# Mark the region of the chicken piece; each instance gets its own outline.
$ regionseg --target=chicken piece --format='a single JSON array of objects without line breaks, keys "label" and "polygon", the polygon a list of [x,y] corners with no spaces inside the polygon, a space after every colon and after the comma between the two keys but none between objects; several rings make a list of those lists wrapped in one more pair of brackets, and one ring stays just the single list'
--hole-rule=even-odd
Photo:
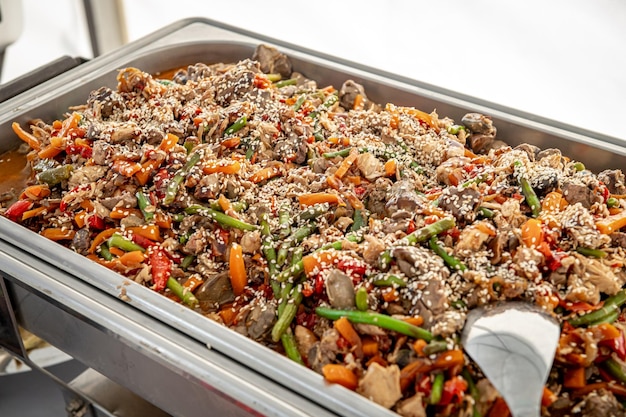
[{"label": "chicken piece", "polygon": [[417,393],[411,397],[399,402],[396,408],[396,412],[403,417],[426,417],[426,411],[424,405],[424,394],[420,393]]},{"label": "chicken piece", "polygon": [[359,382],[357,390],[360,394],[387,408],[391,408],[402,396],[400,385],[400,368],[396,365],[391,365],[385,368],[374,361],[368,368],[364,376]]}]

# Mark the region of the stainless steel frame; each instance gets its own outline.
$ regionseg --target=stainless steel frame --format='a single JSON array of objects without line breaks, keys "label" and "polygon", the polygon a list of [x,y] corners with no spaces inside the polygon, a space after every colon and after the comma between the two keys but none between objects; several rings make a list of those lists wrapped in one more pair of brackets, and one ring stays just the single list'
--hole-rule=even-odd
[{"label": "stainless steel frame", "polygon": [[[261,414],[270,415],[394,415],[389,411],[341,387],[326,384],[319,375],[308,369],[296,366],[284,357],[144,287],[138,285],[4,218],[0,218],[0,267],[19,323],[57,347],[172,414],[183,416],[206,415],[208,410],[229,415]],[[350,78],[362,83],[372,100],[413,106],[457,119],[470,110],[492,115],[501,139],[513,144],[529,142],[542,147],[556,147],[595,170],[610,166],[625,166],[626,148],[622,140],[593,133],[463,96],[442,89],[331,57],[204,19],[189,19],[177,23],[113,52],[101,56],[0,105],[0,152],[13,148],[19,143],[10,130],[11,121],[25,122],[32,117],[55,119],[71,105],[83,103],[90,91],[104,85],[115,87],[116,70],[133,65],[151,73],[197,62],[233,61],[249,57],[258,43],[273,44],[291,57],[295,69],[324,85],[339,85]]]}]

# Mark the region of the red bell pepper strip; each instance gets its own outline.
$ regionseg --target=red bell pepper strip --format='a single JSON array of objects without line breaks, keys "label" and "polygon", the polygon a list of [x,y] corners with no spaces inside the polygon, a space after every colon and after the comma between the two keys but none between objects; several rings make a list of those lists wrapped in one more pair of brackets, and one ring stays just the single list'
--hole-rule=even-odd
[{"label": "red bell pepper strip", "polygon": [[26,211],[31,209],[34,203],[28,200],[19,200],[11,205],[5,212],[4,215],[14,222],[16,222],[21,219],[22,216]]},{"label": "red bell pepper strip", "polygon": [[166,288],[168,279],[169,279],[172,267],[172,262],[162,248],[154,248],[150,251],[149,258],[149,263],[151,266],[152,279],[155,291],[160,292]]},{"label": "red bell pepper strip", "polygon": [[90,227],[91,228],[97,230],[103,230],[107,227],[103,218],[99,216],[94,214],[95,215],[92,215],[87,218],[87,222]]},{"label": "red bell pepper strip", "polygon": [[447,405],[451,403],[461,403],[464,397],[465,392],[468,388],[468,383],[464,379],[457,376],[455,376],[445,382],[443,389],[442,397],[438,404],[441,405]]}]

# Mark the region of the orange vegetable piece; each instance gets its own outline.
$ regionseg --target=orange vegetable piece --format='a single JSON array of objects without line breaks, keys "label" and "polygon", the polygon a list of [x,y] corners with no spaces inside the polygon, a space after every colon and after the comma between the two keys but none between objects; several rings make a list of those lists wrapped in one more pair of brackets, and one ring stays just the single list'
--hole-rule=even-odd
[{"label": "orange vegetable piece", "polygon": [[156,225],[145,225],[141,226],[137,226],[125,228],[130,232],[146,238],[153,241],[157,242],[162,240],[160,233],[160,228]]},{"label": "orange vegetable piece", "polygon": [[314,193],[302,194],[298,196],[299,203],[303,207],[322,203],[337,204],[341,205],[344,204],[342,199],[336,194],[330,193],[318,192],[320,193]]},{"label": "orange vegetable piece", "polygon": [[208,174],[216,173],[229,174],[234,174],[239,172],[241,168],[241,164],[237,161],[230,161],[226,162],[218,161],[211,161],[203,164],[203,173]]},{"label": "orange vegetable piece", "polygon": [[362,342],[360,337],[350,322],[346,317],[342,317],[334,322],[334,328],[339,332],[341,336],[345,338],[351,346],[355,347],[355,355],[359,358],[363,356]]},{"label": "orange vegetable piece", "polygon": [[345,175],[356,160],[358,158],[359,152],[357,148],[352,148],[348,156],[344,158],[344,159],[338,169],[335,171],[334,176],[337,178],[341,178]]},{"label": "orange vegetable piece", "polygon": [[65,240],[69,240],[74,239],[75,231],[71,229],[59,228],[50,228],[44,229],[41,233],[41,235],[51,240],[56,241]]},{"label": "orange vegetable piece", "polygon": [[231,304],[228,304],[218,312],[221,318],[225,325],[229,326],[233,324],[237,315],[238,312],[233,308]]},{"label": "orange vegetable piece", "polygon": [[22,129],[18,122],[12,122],[12,129],[20,139],[29,145],[32,149],[37,151],[40,150],[41,145],[39,141],[35,136],[28,132]]},{"label": "orange vegetable piece", "polygon": [[543,230],[541,226],[541,221],[537,219],[531,218],[524,223],[521,227],[521,239],[525,246],[530,247],[537,247],[543,242],[544,238],[544,234]]},{"label": "orange vegetable piece", "polygon": [[557,397],[554,393],[545,386],[544,385],[543,393],[541,401],[542,406],[547,407],[549,406],[556,401]]},{"label": "orange vegetable piece", "polygon": [[131,177],[142,170],[142,165],[138,163],[130,161],[123,159],[118,159],[113,162],[112,170],[126,177]]},{"label": "orange vegetable piece", "polygon": [[542,211],[553,212],[558,212],[561,208],[561,204],[562,194],[556,191],[552,191],[545,196],[541,203],[542,207]]},{"label": "orange vegetable piece", "polygon": [[122,219],[134,214],[139,217],[142,217],[142,213],[139,209],[129,208],[118,207],[114,207],[111,211],[110,216],[112,219]]},{"label": "orange vegetable piece", "polygon": [[587,331],[591,331],[594,336],[594,340],[601,341],[607,340],[614,339],[621,336],[621,332],[617,327],[610,323],[602,323],[597,325],[589,327]]},{"label": "orange vegetable piece", "polygon": [[233,288],[233,293],[237,296],[242,294],[247,283],[247,275],[243,255],[242,246],[236,243],[233,243],[230,250],[229,259],[229,272],[231,284]]},{"label": "orange vegetable piece", "polygon": [[226,148],[232,148],[236,147],[240,144],[241,140],[239,137],[232,137],[221,142],[221,146],[225,147]]},{"label": "orange vegetable piece", "polygon": [[142,263],[145,259],[145,254],[141,251],[131,251],[123,254],[118,258],[119,262],[126,266],[138,265]]},{"label": "orange vegetable piece", "polygon": [[510,417],[511,415],[510,411],[507,404],[502,397],[498,397],[492,406],[487,416],[488,417]]},{"label": "orange vegetable piece", "polygon": [[[373,357],[379,354],[379,349],[378,342],[371,337],[367,336],[369,337],[364,337],[362,340],[362,348],[364,356]],[[418,339],[421,340],[423,339]]]},{"label": "orange vegetable piece", "polygon": [[283,163],[275,163],[277,164],[272,164],[265,167],[257,171],[248,178],[254,183],[259,183],[280,175],[282,175],[283,169]]},{"label": "orange vegetable piece", "polygon": [[35,217],[45,212],[50,208],[47,207],[42,206],[26,211],[22,214],[22,220],[25,220],[29,218]]},{"label": "orange vegetable piece", "polygon": [[122,256],[127,253],[125,251],[119,248],[115,247],[110,247],[109,250],[110,253],[118,258]]},{"label": "orange vegetable piece", "polygon": [[583,388],[586,384],[585,371],[585,367],[578,367],[576,368],[568,369],[565,373],[563,382],[563,386],[570,389],[574,389]]},{"label": "orange vegetable piece", "polygon": [[418,339],[414,342],[413,347],[415,351],[419,357],[424,357],[426,356],[424,352],[423,351],[424,347],[429,343],[424,340],[425,339]]},{"label": "orange vegetable piece", "polygon": [[162,158],[155,159],[150,159],[146,161],[141,164],[141,169],[135,173],[135,177],[140,185],[145,185],[148,181],[153,172],[160,166],[164,159]]},{"label": "orange vegetable piece", "polygon": [[160,211],[156,211],[154,215],[154,220],[156,225],[161,228],[166,229],[170,229],[172,225],[172,219],[170,215],[166,213],[164,213]]},{"label": "orange vegetable piece", "polygon": [[356,375],[344,365],[340,364],[328,364],[323,366],[322,371],[324,377],[327,381],[332,383],[336,383],[345,387],[351,390],[355,390],[358,385],[358,379]]},{"label": "orange vegetable piece", "polygon": [[305,256],[302,259],[304,270],[307,276],[309,276],[318,271],[327,268],[335,263],[335,261],[340,257],[340,252],[335,250],[327,250],[313,253]]},{"label": "orange vegetable piece", "polygon": [[626,226],[626,209],[618,214],[612,215],[609,216],[596,222],[596,228],[603,234],[610,234]]},{"label": "orange vegetable piece", "polygon": [[395,159],[389,159],[389,160],[385,162],[384,167],[385,176],[390,177],[394,176],[396,173],[397,167],[397,163]]},{"label": "orange vegetable piece", "polygon": [[183,287],[189,291],[193,292],[194,291],[204,282],[197,274],[193,274],[195,275],[191,275],[183,284]]},{"label": "orange vegetable piece", "polygon": [[27,198],[33,200],[38,200],[46,197],[50,195],[50,188],[46,185],[39,184],[33,185],[28,187],[24,189],[19,198],[21,199],[25,199]]},{"label": "orange vegetable piece", "polygon": [[362,110],[364,106],[364,98],[362,94],[357,94],[354,101],[353,105],[353,109],[356,110]]},{"label": "orange vegetable piece", "polygon": [[456,350],[451,350],[440,353],[434,361],[433,364],[433,369],[448,369],[452,367],[464,364],[464,355],[462,351],[455,349]]},{"label": "orange vegetable piece", "polygon": [[89,250],[89,253],[93,254],[100,245],[109,238],[115,233],[120,232],[120,228],[113,228],[109,229],[106,229],[99,233],[93,240]]},{"label": "orange vegetable piece", "polygon": [[167,152],[171,151],[178,143],[179,139],[179,137],[173,134],[169,133],[166,136],[161,142],[158,147],[158,149]]}]

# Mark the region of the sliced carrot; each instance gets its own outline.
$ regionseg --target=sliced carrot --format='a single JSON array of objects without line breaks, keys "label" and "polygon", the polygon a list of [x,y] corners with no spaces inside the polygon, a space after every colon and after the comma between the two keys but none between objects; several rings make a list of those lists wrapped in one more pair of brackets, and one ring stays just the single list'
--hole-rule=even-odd
[{"label": "sliced carrot", "polygon": [[341,193],[344,198],[349,202],[353,209],[358,210],[362,210],[366,207],[365,206],[361,200],[350,190],[346,190]]},{"label": "sliced carrot", "polygon": [[111,218],[116,220],[125,218],[133,214],[139,217],[143,216],[142,215],[141,211],[139,209],[129,208],[118,207],[114,207],[109,216]]},{"label": "sliced carrot", "polygon": [[400,376],[400,382],[401,390],[406,391],[409,387],[415,380],[416,376],[421,373],[428,372],[432,369],[431,362],[426,359],[419,358],[405,366],[401,369]]},{"label": "sliced carrot", "polygon": [[204,163],[202,169],[205,174],[219,173],[226,174],[234,174],[239,172],[241,168],[240,162],[232,160],[234,161],[211,161]]},{"label": "sliced carrot", "polygon": [[141,169],[136,172],[135,177],[140,185],[146,185],[150,177],[159,166],[160,166],[164,159],[162,158],[158,158],[156,159],[150,159],[146,161],[141,164]]},{"label": "sliced carrot", "polygon": [[70,240],[74,238],[75,231],[71,229],[61,228],[49,228],[43,230],[40,234],[47,238],[54,241],[66,240]]},{"label": "sliced carrot", "polygon": [[438,129],[431,115],[427,113],[412,107],[407,107],[399,106],[397,107],[392,104],[388,103],[385,108],[385,110],[393,114],[399,114],[397,113],[407,114],[425,123],[430,127],[438,131]]},{"label": "sliced carrot", "polygon": [[413,347],[415,351],[419,357],[425,357],[426,355],[423,350],[424,348],[428,343],[423,339],[418,339],[414,342]]},{"label": "sliced carrot", "polygon": [[39,141],[35,136],[21,128],[18,122],[12,122],[12,129],[20,139],[29,145],[32,149],[37,151],[40,150],[41,145]]},{"label": "sliced carrot", "polygon": [[339,332],[341,336],[345,338],[351,346],[355,348],[355,355],[359,358],[363,356],[363,351],[361,338],[352,325],[346,317],[342,317],[334,322],[334,328]]},{"label": "sliced carrot", "polygon": [[74,112],[62,122],[60,130],[58,136],[63,137],[67,136],[69,131],[77,127],[82,117],[78,112]]},{"label": "sliced carrot", "polygon": [[94,206],[91,200],[84,200],[80,203],[80,207],[88,211],[92,211],[94,210]]},{"label": "sliced carrot", "polygon": [[222,146],[229,149],[229,148],[233,148],[238,146],[240,144],[241,140],[239,137],[232,137],[221,142],[221,146]]},{"label": "sliced carrot", "polygon": [[173,134],[169,133],[163,139],[159,145],[157,149],[167,152],[171,151],[178,143],[179,139],[179,137]]},{"label": "sliced carrot", "polygon": [[137,226],[125,228],[130,232],[146,238],[159,243],[162,239],[160,232],[160,228],[156,225],[145,225],[141,226]]},{"label": "sliced carrot", "polygon": [[327,381],[332,383],[336,383],[345,387],[352,390],[356,389],[358,385],[358,379],[356,375],[344,365],[340,364],[328,364],[323,366],[322,371],[324,377]]},{"label": "sliced carrot", "polygon": [[222,194],[221,193],[217,201],[218,205],[219,205],[223,212],[233,217],[237,217],[237,215],[233,210],[231,202]]},{"label": "sliced carrot", "polygon": [[220,316],[225,325],[229,326],[233,324],[238,313],[230,304],[220,310],[219,313]]},{"label": "sliced carrot", "polygon": [[322,251],[313,253],[305,256],[302,259],[305,274],[309,276],[321,270],[333,265],[340,256],[340,251],[332,250]]},{"label": "sliced carrot", "polygon": [[131,177],[136,174],[142,170],[142,165],[138,163],[123,159],[118,159],[113,162],[112,170],[126,177]]},{"label": "sliced carrot", "polygon": [[119,248],[115,247],[110,247],[109,250],[110,253],[118,258],[122,256],[127,253],[125,251]]},{"label": "sliced carrot", "polygon": [[353,110],[362,110],[364,105],[364,96],[361,94],[357,94],[354,101],[353,106]]},{"label": "sliced carrot", "polygon": [[40,206],[40,207],[25,211],[22,215],[22,220],[25,220],[30,218],[35,217],[49,210],[49,208],[44,206]]},{"label": "sliced carrot", "polygon": [[359,153],[358,148],[352,148],[349,154],[345,157],[337,170],[335,171],[334,176],[337,178],[342,178],[346,174],[358,157]]},{"label": "sliced carrot", "polygon": [[110,229],[106,229],[99,233],[94,239],[89,249],[89,253],[93,254],[100,245],[114,234],[120,232],[120,228],[112,228]]},{"label": "sliced carrot", "polygon": [[603,234],[610,234],[626,226],[626,210],[625,210],[618,214],[609,216],[596,222],[596,228]]},{"label": "sliced carrot", "polygon": [[229,260],[229,274],[231,283],[235,296],[241,295],[244,291],[245,287],[247,284],[247,276],[243,254],[242,246],[236,243],[233,243],[230,249]]},{"label": "sliced carrot", "polygon": [[119,262],[126,266],[138,265],[142,263],[145,259],[145,254],[141,251],[131,251],[125,253],[118,258]]},{"label": "sliced carrot", "polygon": [[[379,351],[379,349],[378,342],[371,337],[367,336],[367,337],[362,338],[362,348],[364,356],[371,357],[378,355]],[[421,340],[423,339],[418,339]]]},{"label": "sliced carrot", "polygon": [[385,162],[384,167],[385,176],[390,177],[394,176],[396,174],[397,168],[397,162],[396,160],[392,158]]},{"label": "sliced carrot", "polygon": [[43,148],[38,151],[38,157],[42,159],[48,159],[53,158],[60,154],[63,151],[64,147],[64,143],[62,146],[58,146],[52,143],[50,143],[50,144]]},{"label": "sliced carrot", "polygon": [[525,246],[530,247],[537,247],[543,242],[544,238],[544,234],[543,230],[541,226],[541,221],[537,219],[531,218],[524,223],[521,227],[521,239]]},{"label": "sliced carrot", "polygon": [[303,207],[319,204],[325,203],[342,205],[345,204],[341,198],[336,194],[330,193],[320,192],[318,193],[314,193],[302,194],[298,196],[299,203]]},{"label": "sliced carrot", "polygon": [[433,369],[448,369],[455,366],[464,364],[464,356],[461,350],[454,349],[439,354],[433,363]]},{"label": "sliced carrot", "polygon": [[204,281],[202,280],[198,274],[193,274],[183,283],[183,287],[187,290],[191,292],[195,291],[199,286],[203,284]]},{"label": "sliced carrot", "polygon": [[156,211],[154,215],[154,221],[157,226],[164,229],[170,229],[172,225],[172,219],[170,215],[161,211]]},{"label": "sliced carrot", "polygon": [[466,148],[464,150],[464,156],[472,159],[477,158],[478,158],[478,155],[475,154],[470,150]]},{"label": "sliced carrot", "polygon": [[587,330],[593,334],[595,341],[601,341],[615,339],[621,336],[621,331],[617,327],[610,323],[602,323],[597,325],[589,327]]},{"label": "sliced carrot", "polygon": [[368,368],[371,364],[376,363],[384,367],[388,367],[388,362],[384,359],[380,353],[371,358],[365,363]]},{"label": "sliced carrot", "polygon": [[48,186],[42,184],[33,185],[28,187],[24,189],[20,196],[20,199],[25,199],[27,198],[33,200],[38,200],[46,197],[50,195],[50,190]]},{"label": "sliced carrot", "polygon": [[551,212],[557,212],[561,209],[561,205],[562,193],[554,191],[547,194],[543,199],[541,204],[542,206],[542,211]]},{"label": "sliced carrot", "polygon": [[489,223],[485,221],[481,221],[476,223],[475,224],[476,229],[489,236],[494,237],[496,236],[496,231],[494,227]]},{"label": "sliced carrot", "polygon": [[557,396],[549,389],[545,386],[544,387],[541,402],[542,406],[547,407],[548,407],[557,400]]},{"label": "sliced carrot", "polygon": [[585,367],[579,367],[575,368],[569,369],[564,374],[563,386],[570,389],[574,389],[583,388],[586,384],[585,371]]},{"label": "sliced carrot", "polygon": [[332,175],[330,175],[326,177],[326,178],[328,186],[329,186],[334,189],[337,190],[341,189],[343,184],[342,183],[341,179],[338,178]]},{"label": "sliced carrot", "polygon": [[398,291],[395,289],[391,287],[387,288],[385,288],[382,292],[382,297],[385,302],[390,303],[394,302],[398,300],[400,296]]},{"label": "sliced carrot", "polygon": [[87,212],[84,210],[80,210],[74,217],[74,221],[78,228],[82,228],[85,226],[86,222]]},{"label": "sliced carrot", "polygon": [[257,171],[248,178],[254,183],[259,183],[275,177],[281,175],[283,171],[283,163],[273,164],[265,167]]},{"label": "sliced carrot", "polygon": [[418,315],[418,316],[409,317],[403,318],[403,322],[404,321],[415,326],[421,326],[424,322],[424,321],[423,317]]}]

